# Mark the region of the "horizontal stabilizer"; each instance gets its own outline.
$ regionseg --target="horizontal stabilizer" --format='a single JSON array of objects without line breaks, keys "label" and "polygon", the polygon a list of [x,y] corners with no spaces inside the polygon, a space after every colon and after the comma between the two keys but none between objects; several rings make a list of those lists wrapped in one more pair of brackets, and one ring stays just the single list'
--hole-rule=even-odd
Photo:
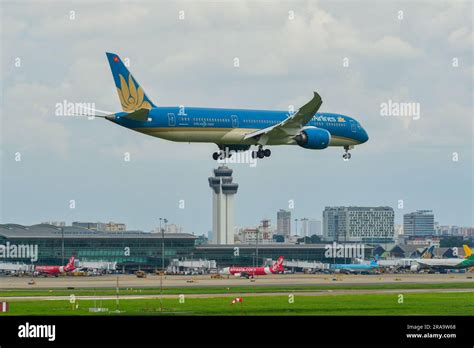
[{"label": "horizontal stabilizer", "polygon": [[140,122],[146,122],[148,119],[149,111],[151,110],[145,109],[140,109],[138,110],[121,117],[122,118]]}]

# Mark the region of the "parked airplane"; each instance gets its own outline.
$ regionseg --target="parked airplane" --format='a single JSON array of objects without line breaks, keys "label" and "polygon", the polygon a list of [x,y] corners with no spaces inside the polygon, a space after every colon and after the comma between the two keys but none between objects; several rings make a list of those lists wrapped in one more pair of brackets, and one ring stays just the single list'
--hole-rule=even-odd
[{"label": "parked airplane", "polygon": [[284,271],[283,263],[284,257],[280,256],[276,262],[270,267],[247,267],[235,266],[223,268],[220,273],[224,275],[231,275],[239,277],[252,278],[256,275],[263,275],[280,273]]},{"label": "parked airplane", "polygon": [[421,259],[417,261],[421,268],[422,267],[434,269],[464,269],[474,267],[474,256],[471,250],[467,245],[463,245],[466,254],[465,258],[459,258],[425,259]]},{"label": "parked airplane", "polygon": [[35,272],[39,274],[57,275],[61,273],[70,272],[74,271],[75,269],[75,257],[71,256],[67,265],[65,266],[36,266],[35,268]]},{"label": "parked airplane", "polygon": [[360,272],[367,271],[380,268],[378,261],[379,256],[377,254],[374,259],[369,263],[347,264],[330,264],[330,269],[336,271]]},{"label": "parked airplane", "polygon": [[355,146],[366,142],[369,138],[366,131],[356,119],[345,115],[333,113],[317,113],[322,103],[321,97],[315,91],[313,98],[296,112],[263,110],[203,108],[183,106],[158,107],[150,99],[116,53],[106,53],[115,83],[123,111],[101,117],[132,130],[163,139],[180,142],[195,142],[214,143],[219,147],[219,151],[213,153],[214,160],[230,157],[234,151],[246,151],[253,145],[258,146],[258,150],[251,153],[253,157],[263,158],[271,155],[271,150],[263,146],[278,145],[298,145],[304,148],[319,150],[332,146],[344,147],[343,158],[348,159],[352,156],[348,151]]}]

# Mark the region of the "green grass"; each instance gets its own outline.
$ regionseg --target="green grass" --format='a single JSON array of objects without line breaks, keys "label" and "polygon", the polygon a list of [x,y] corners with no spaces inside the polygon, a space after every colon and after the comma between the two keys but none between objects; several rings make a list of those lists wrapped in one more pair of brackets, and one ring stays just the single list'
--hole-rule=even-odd
[{"label": "green grass", "polygon": [[[179,303],[178,299],[163,299],[165,311],[164,315],[325,315],[427,315],[431,316],[440,315],[474,315],[474,293],[425,293],[423,294],[405,294],[403,304],[398,304],[398,294],[379,294],[304,296],[295,295],[295,303],[289,304],[287,296],[269,296],[245,297],[243,304],[230,304],[233,297],[215,298],[204,298],[186,299],[184,304]],[[93,314],[88,312],[88,308],[94,306],[94,301],[88,300],[78,300],[79,308],[73,311],[68,300],[44,300],[42,301],[16,301],[10,302],[10,312],[1,315],[101,315],[105,316],[118,315],[111,313]],[[120,309],[125,312],[119,315],[159,315],[160,301],[156,299],[150,300],[120,300]],[[115,310],[115,300],[96,301],[96,305]]]},{"label": "green grass", "polygon": [[[212,286],[206,287],[192,286],[179,288],[173,287],[163,288],[163,294],[214,294],[237,293],[244,293],[293,292],[322,291],[333,290],[365,290],[388,289],[447,289],[474,288],[474,282],[468,282],[429,284],[406,284],[402,283],[357,285],[332,284],[322,285],[297,285],[293,286],[269,285],[261,286],[256,284],[244,286]],[[45,289],[22,289],[0,290],[0,298],[4,298],[14,296],[68,296],[72,293],[77,296],[100,296],[115,295],[115,288],[78,288],[72,289],[58,288],[49,290]],[[120,288],[120,295],[154,295],[159,294],[160,288]]]}]

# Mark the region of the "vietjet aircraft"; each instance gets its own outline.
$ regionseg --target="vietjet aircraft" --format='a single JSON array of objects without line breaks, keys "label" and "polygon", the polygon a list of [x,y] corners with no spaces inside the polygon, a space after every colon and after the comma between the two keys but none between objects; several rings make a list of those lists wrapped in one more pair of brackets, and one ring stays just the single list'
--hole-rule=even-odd
[{"label": "vietjet aircraft", "polygon": [[334,113],[317,113],[322,103],[321,97],[315,91],[313,98],[296,112],[265,110],[205,108],[182,106],[158,106],[154,104],[137,81],[132,75],[117,54],[106,52],[123,111],[104,116],[97,115],[126,128],[148,135],[172,141],[214,143],[218,146],[219,151],[213,153],[214,160],[230,157],[233,151],[246,151],[253,145],[258,146],[258,150],[251,153],[253,157],[263,158],[271,155],[270,149],[263,147],[273,145],[298,145],[306,149],[320,150],[332,146],[344,147],[345,152],[343,156],[347,160],[351,156],[348,151],[356,145],[364,143],[369,139],[367,133],[358,121],[348,116]]},{"label": "vietjet aircraft", "polygon": [[75,258],[73,255],[69,260],[68,264],[65,266],[36,266],[35,268],[35,272],[42,274],[57,275],[61,273],[70,272],[74,271],[75,267],[74,262],[75,262]]},{"label": "vietjet aircraft", "polygon": [[463,245],[464,250],[466,254],[464,258],[456,258],[434,259],[421,259],[416,262],[421,266],[425,268],[440,269],[465,269],[469,268],[474,267],[474,255],[471,250],[467,245]]},{"label": "vietjet aircraft", "polygon": [[274,274],[279,273],[284,271],[283,263],[284,257],[280,256],[276,262],[270,267],[243,267],[237,266],[227,267],[221,270],[220,274],[227,275],[232,275],[238,277],[245,277],[247,278],[252,277],[252,278],[256,275],[261,275]]}]

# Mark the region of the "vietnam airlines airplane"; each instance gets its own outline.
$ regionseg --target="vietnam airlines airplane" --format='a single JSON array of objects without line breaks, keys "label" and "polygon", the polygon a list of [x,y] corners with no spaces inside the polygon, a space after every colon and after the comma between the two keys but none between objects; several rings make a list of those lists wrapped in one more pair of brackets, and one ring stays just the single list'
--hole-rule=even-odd
[{"label": "vietnam airlines airplane", "polygon": [[175,106],[156,106],[151,100],[117,54],[106,52],[123,111],[101,117],[132,130],[152,136],[172,141],[214,143],[219,147],[219,151],[213,153],[214,160],[230,157],[233,151],[247,151],[253,144],[258,147],[258,151],[252,151],[252,157],[261,159],[271,155],[270,149],[263,147],[273,145],[298,145],[306,149],[321,150],[333,145],[345,148],[344,159],[350,159],[349,150],[355,146],[364,143],[369,139],[367,133],[358,121],[348,116],[332,113],[317,113],[322,103],[321,97],[315,91],[313,98],[296,112],[261,110],[210,108]]}]

